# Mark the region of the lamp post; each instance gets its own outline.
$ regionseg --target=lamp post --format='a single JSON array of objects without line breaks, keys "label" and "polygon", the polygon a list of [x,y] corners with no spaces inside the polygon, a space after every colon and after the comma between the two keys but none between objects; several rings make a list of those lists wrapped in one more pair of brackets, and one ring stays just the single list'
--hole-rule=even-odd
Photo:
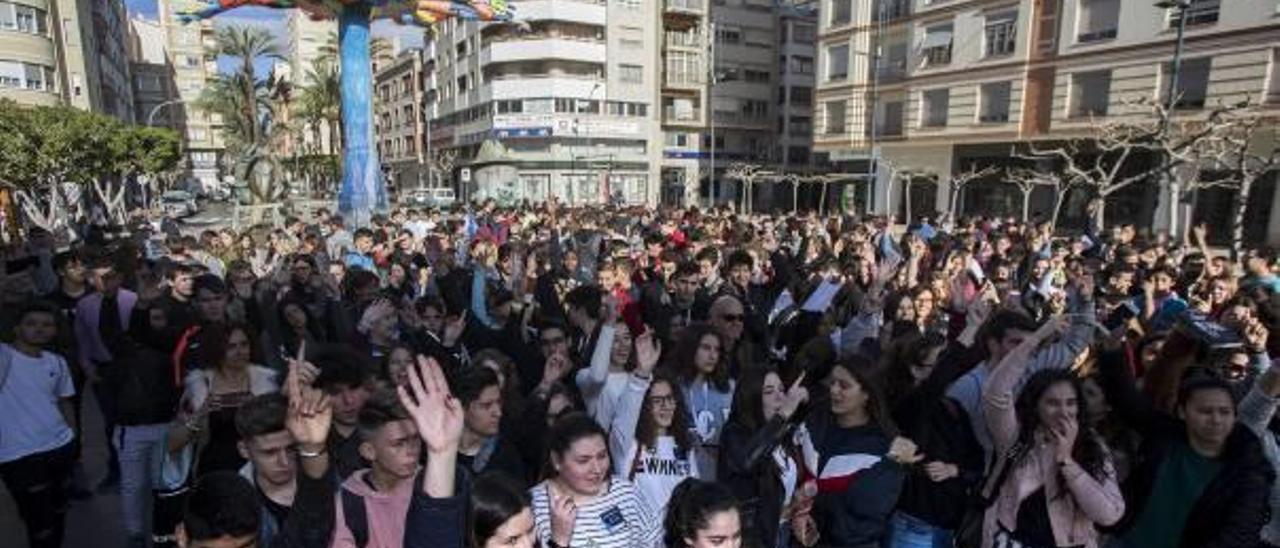
[{"label": "lamp post", "polygon": [[715,208],[718,198],[719,190],[715,175],[716,161],[716,134],[714,100],[714,90],[718,77],[716,66],[716,52],[715,43],[717,39],[716,22],[709,21],[708,52],[707,109],[706,115],[708,120],[710,137],[709,148],[709,161],[708,188],[710,196],[710,207]]},{"label": "lamp post", "polygon": [[184,103],[185,101],[181,99],[173,99],[161,103],[152,108],[148,115],[146,126],[153,126],[153,124],[155,115],[164,107],[176,104]]},{"label": "lamp post", "polygon": [[[1177,89],[1180,72],[1186,25],[1187,11],[1190,6],[1190,0],[1160,0],[1153,6],[1164,9],[1177,9],[1177,25],[1174,54],[1172,58],[1163,119],[1161,121],[1161,136],[1167,138],[1171,116],[1177,101]],[[1161,170],[1161,176],[1164,180],[1168,189],[1168,212],[1170,236],[1176,238],[1181,231],[1179,225],[1179,212],[1181,199],[1180,184],[1177,178],[1168,168]]]}]

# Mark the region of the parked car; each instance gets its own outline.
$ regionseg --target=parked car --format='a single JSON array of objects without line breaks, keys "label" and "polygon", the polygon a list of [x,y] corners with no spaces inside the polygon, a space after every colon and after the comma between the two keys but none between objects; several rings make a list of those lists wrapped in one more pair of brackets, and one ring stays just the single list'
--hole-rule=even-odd
[{"label": "parked car", "polygon": [[403,192],[400,196],[399,203],[403,206],[424,208],[441,207],[446,207],[452,205],[456,200],[456,196],[452,188],[419,188]]},{"label": "parked car", "polygon": [[185,218],[196,214],[199,210],[195,197],[192,193],[180,190],[172,190],[164,193],[161,198],[166,216],[177,218]]}]

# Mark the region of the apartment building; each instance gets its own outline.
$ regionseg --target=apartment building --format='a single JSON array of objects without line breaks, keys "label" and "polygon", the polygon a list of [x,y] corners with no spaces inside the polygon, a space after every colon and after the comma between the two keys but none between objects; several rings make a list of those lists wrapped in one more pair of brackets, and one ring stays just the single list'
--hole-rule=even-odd
[{"label": "apartment building", "polygon": [[123,0],[0,0],[0,88],[5,96],[24,104],[46,105],[63,104],[132,121],[134,116],[125,45],[126,21]]},{"label": "apartment building", "polygon": [[782,171],[806,171],[812,168],[814,67],[815,45],[817,37],[818,2],[805,0],[800,2],[782,4],[779,9],[778,38],[777,152],[779,166]]},{"label": "apartment building", "polygon": [[442,150],[455,149],[473,176],[461,179],[460,197],[468,199],[543,200],[553,196],[572,204],[605,202],[651,203],[657,191],[657,168],[660,150],[653,146],[658,129],[653,113],[658,74],[650,60],[656,57],[655,6],[634,0],[605,3],[593,0],[531,0],[519,3],[519,24],[488,24],[450,19],[440,25],[428,49],[435,72],[431,79],[439,110],[431,125],[433,145]]},{"label": "apartment building", "polygon": [[225,149],[221,134],[221,117],[193,107],[212,76],[217,73],[216,59],[212,54],[216,45],[213,24],[208,20],[185,23],[179,19],[178,13],[203,4],[194,0],[157,0],[159,24],[163,30],[165,55],[171,68],[173,85],[176,89],[176,96],[165,105],[152,107],[148,112],[140,113],[140,122],[171,127],[181,132],[184,138],[183,148],[186,158],[184,169],[184,183],[206,189],[216,188],[220,183],[220,167]]},{"label": "apartment building", "polygon": [[429,179],[426,161],[426,87],[424,53],[422,49],[409,49],[378,67],[374,77],[374,123],[379,157],[387,175],[388,195],[394,195],[395,190],[425,187]]},{"label": "apartment building", "polygon": [[807,106],[795,115],[797,129],[783,129],[782,98],[795,90],[797,105],[812,91],[811,77],[798,73],[783,83],[780,61],[781,28],[799,26],[798,42],[786,47],[813,56],[813,9],[791,10],[785,15],[769,0],[531,0],[520,4],[517,24],[444,23],[428,47],[440,115],[433,118],[431,140],[439,149],[458,148],[462,160],[477,169],[462,197],[499,197],[540,200],[553,195],[571,203],[603,202],[693,204],[736,201],[739,191],[733,182],[708,176],[713,171],[720,174],[734,161],[774,164],[788,161],[807,165],[808,134],[800,129],[811,115]]},{"label": "apartment building", "polygon": [[129,20],[128,54],[136,119],[138,124],[168,127],[183,132],[180,122],[183,112],[181,104],[168,109],[169,103],[178,99],[175,70],[168,56],[165,27],[156,21],[135,17]]},{"label": "apartment building", "polygon": [[[1140,98],[1164,99],[1169,86],[1179,12],[1146,1],[1086,0],[823,0],[819,31],[818,82],[815,97],[815,149],[840,170],[877,172],[874,182],[864,185],[874,211],[902,213],[903,189],[889,187],[886,166],[931,170],[946,177],[976,165],[1008,165],[1014,146],[1031,140],[1047,143],[1090,135],[1095,125],[1123,117],[1150,115],[1131,103]],[[1186,12],[1186,29],[1178,87],[1178,117],[1193,119],[1213,104],[1253,100],[1269,114],[1280,99],[1277,57],[1280,53],[1280,9],[1274,1],[1224,2],[1217,0],[1189,0]],[[1109,215],[1161,227],[1171,200],[1153,183],[1134,185],[1111,201]],[[1013,214],[1015,199],[1009,186],[992,181],[971,185],[958,198],[961,211]],[[945,184],[912,190],[914,211],[941,210],[952,199]],[[1280,234],[1280,226],[1263,218],[1253,220],[1255,234]],[[1274,184],[1263,184],[1252,199],[1267,207],[1273,202]],[[1082,215],[1085,193],[1073,193],[1064,213]]]},{"label": "apartment building", "polygon": [[[285,52],[290,82],[299,90],[312,84],[309,76],[316,68],[315,62],[321,55],[322,50],[330,40],[336,40],[337,32],[337,25],[335,20],[314,20],[299,8],[286,11],[285,19],[286,39],[281,40],[281,44],[287,48]],[[333,133],[329,130],[327,122],[320,122],[324,127],[314,130],[310,127],[302,133],[301,140],[297,145],[299,152],[308,154],[325,153],[332,149],[336,149],[331,142]]]}]

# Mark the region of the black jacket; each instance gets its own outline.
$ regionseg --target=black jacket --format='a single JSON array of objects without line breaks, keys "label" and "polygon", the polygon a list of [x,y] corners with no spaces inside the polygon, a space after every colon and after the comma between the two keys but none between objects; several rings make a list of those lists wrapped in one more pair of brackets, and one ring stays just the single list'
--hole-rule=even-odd
[{"label": "black jacket", "polygon": [[731,422],[725,425],[720,438],[721,450],[717,462],[718,480],[729,487],[735,496],[744,506],[743,526],[744,530],[744,544],[748,546],[764,546],[771,548],[776,540],[784,503],[785,489],[778,468],[771,455],[794,429],[794,425],[784,421],[779,417],[774,417],[762,427],[754,431],[738,422]]},{"label": "black jacket", "polygon": [[[1244,425],[1237,424],[1227,439],[1221,458],[1222,467],[1197,499],[1182,528],[1181,548],[1225,548],[1257,545],[1261,530],[1270,518],[1269,493],[1275,477],[1274,470],[1266,459],[1259,441]],[[1101,355],[1099,361],[1105,394],[1117,417],[1121,417],[1145,437],[1129,477],[1122,486],[1127,505],[1125,516],[1114,528],[1120,532],[1127,531],[1144,510],[1160,466],[1175,446],[1188,444],[1185,423],[1158,412],[1136,389],[1122,352],[1108,352]]]}]

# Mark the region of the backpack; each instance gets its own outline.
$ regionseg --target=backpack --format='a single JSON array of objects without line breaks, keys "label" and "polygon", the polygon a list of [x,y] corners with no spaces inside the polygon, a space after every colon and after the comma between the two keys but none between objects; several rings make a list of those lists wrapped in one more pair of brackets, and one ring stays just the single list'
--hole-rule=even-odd
[{"label": "backpack", "polygon": [[369,527],[367,511],[363,498],[342,487],[340,493],[345,525],[352,534],[355,544],[359,548],[365,548],[369,541]]}]

